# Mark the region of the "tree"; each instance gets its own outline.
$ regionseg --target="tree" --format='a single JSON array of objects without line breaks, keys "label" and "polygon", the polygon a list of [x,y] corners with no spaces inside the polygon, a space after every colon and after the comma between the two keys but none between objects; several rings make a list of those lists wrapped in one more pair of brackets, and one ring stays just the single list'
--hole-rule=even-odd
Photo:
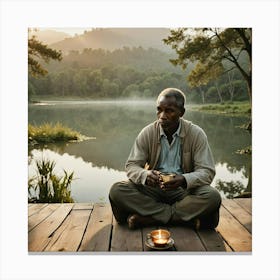
[{"label": "tree", "polygon": [[[36,36],[32,34],[32,36],[28,38],[28,69],[30,74],[34,77],[39,77],[44,76],[49,72],[40,64],[42,63],[38,60],[42,59],[44,62],[48,63],[50,59],[59,60],[59,62],[62,58],[62,54],[61,51],[58,51],[48,47],[48,45],[44,44],[38,40]],[[28,33],[30,34],[31,30],[29,28]]]},{"label": "tree", "polygon": [[252,46],[251,37],[252,33],[250,28],[180,28],[175,30],[171,30],[171,35],[164,39],[163,38],[164,43],[171,46],[176,52],[178,56],[176,59],[170,59],[171,63],[175,65],[180,65],[184,70],[192,62],[194,66],[188,77],[191,86],[200,87],[198,86],[206,85],[209,81],[217,79],[220,75],[237,68],[246,82],[247,86],[250,104],[252,100],[251,68],[252,60]]}]

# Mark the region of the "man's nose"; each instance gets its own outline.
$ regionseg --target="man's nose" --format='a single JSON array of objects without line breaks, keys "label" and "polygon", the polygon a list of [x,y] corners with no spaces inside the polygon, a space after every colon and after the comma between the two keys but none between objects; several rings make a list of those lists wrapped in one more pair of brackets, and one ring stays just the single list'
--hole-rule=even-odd
[{"label": "man's nose", "polygon": [[159,114],[159,118],[162,119],[166,119],[166,115],[164,111],[163,111]]}]

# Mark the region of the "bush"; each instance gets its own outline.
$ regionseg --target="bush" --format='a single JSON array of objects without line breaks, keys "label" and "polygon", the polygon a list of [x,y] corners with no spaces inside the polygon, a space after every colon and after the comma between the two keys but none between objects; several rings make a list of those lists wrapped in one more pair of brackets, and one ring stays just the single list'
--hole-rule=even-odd
[{"label": "bush", "polygon": [[49,123],[45,123],[39,126],[35,126],[30,124],[28,124],[28,141],[30,144],[35,143],[48,143],[62,141],[75,141],[80,140],[84,137],[81,134],[69,128],[64,126],[60,123],[56,123],[55,125]]},{"label": "bush", "polygon": [[60,177],[54,174],[55,162],[45,159],[40,160],[42,161],[36,161],[37,172],[37,176],[29,179],[28,184],[29,202],[36,202],[40,203],[44,202],[51,203],[64,203],[62,202],[70,203],[74,202],[71,196],[70,186],[73,180],[74,172],[71,172],[69,175],[64,169],[64,176]]}]

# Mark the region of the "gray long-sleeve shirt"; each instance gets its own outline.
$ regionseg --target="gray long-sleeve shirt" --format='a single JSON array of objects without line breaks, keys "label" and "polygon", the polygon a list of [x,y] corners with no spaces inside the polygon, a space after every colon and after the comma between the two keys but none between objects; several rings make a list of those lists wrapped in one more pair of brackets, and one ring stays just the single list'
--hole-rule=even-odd
[{"label": "gray long-sleeve shirt", "polygon": [[[215,175],[215,166],[211,150],[209,146],[206,134],[200,127],[182,118],[180,119],[181,127],[179,135],[181,138],[181,148],[183,176],[185,177],[188,189],[199,186],[210,185]],[[148,170],[156,168],[161,149],[160,138],[160,124],[156,121],[142,129],[135,141],[125,166],[128,178],[136,184],[145,184]]]}]

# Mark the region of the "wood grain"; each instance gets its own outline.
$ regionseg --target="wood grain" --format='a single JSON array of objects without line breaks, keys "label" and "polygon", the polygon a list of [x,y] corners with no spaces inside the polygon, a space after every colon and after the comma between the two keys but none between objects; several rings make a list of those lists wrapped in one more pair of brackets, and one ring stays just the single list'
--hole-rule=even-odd
[{"label": "wood grain", "polygon": [[217,232],[213,229],[204,229],[206,230],[201,230],[197,231],[197,233],[199,236],[207,252],[208,251],[217,252],[226,251],[226,248],[224,244],[223,240]]},{"label": "wood grain", "polygon": [[252,214],[252,199],[242,198],[238,198],[233,200],[236,202],[242,207],[249,213]]},{"label": "wood grain", "polygon": [[43,251],[44,249],[47,245],[50,237],[61,224],[70,212],[73,206],[73,204],[61,204],[59,208],[57,209],[49,216],[42,222],[32,230],[29,232],[28,237],[28,247],[29,251]]},{"label": "wood grain", "polygon": [[[129,230],[127,224],[119,225],[113,217],[110,204],[77,203],[75,204],[28,204],[28,226],[29,230],[28,239],[28,248],[29,252],[74,252],[78,251],[97,252],[131,252],[152,251],[153,254],[158,252],[145,246],[146,235],[154,229],[159,228],[159,226],[145,227],[137,230]],[[244,199],[224,200],[220,212],[220,222],[216,230],[202,230],[196,231],[189,227],[175,226],[160,226],[169,230],[175,243],[174,247],[167,250],[170,251],[175,250],[185,252],[203,252],[207,251],[218,252],[252,252],[251,217],[251,199]]]},{"label": "wood grain", "polygon": [[37,210],[34,214],[29,217],[28,222],[28,231],[30,231],[33,229],[44,220],[49,216],[56,210],[60,207],[60,204],[51,204],[47,206],[49,207],[44,207],[48,204],[45,204],[45,206],[38,209]]},{"label": "wood grain", "polygon": [[63,223],[55,232],[49,239],[48,245],[44,249],[44,251],[48,251],[59,252],[63,251],[70,252],[76,252],[78,249],[86,228],[89,218],[91,210],[72,210]]},{"label": "wood grain", "polygon": [[116,222],[115,218],[113,218],[113,228],[112,232],[111,249],[112,252],[131,251],[141,251],[143,250],[142,237],[142,233],[141,229],[134,230],[130,230],[127,225],[128,224],[121,225]]},{"label": "wood grain", "polygon": [[110,240],[112,228],[112,213],[111,208],[109,204],[103,205],[105,204],[96,204],[91,214],[81,245],[79,251],[110,251]]},{"label": "wood grain", "polygon": [[242,207],[234,200],[230,199],[228,199],[223,201],[223,205],[239,222],[244,225],[244,226],[251,234],[252,230],[252,216]]},{"label": "wood grain", "polygon": [[49,204],[45,203],[35,203],[33,204],[29,204],[28,207],[28,215],[29,217],[33,215],[39,211],[43,208],[47,206]]},{"label": "wood grain", "polygon": [[218,232],[222,235],[223,238],[230,246],[235,252],[251,252],[252,250],[252,239],[251,235],[246,228],[244,228],[236,218],[226,209],[222,206],[220,210],[220,222],[217,228]]},{"label": "wood grain", "polygon": [[203,245],[199,237],[196,232],[192,229],[187,227],[179,226],[171,226],[173,227],[169,227],[169,229],[171,233],[172,238],[173,238],[175,243],[174,246],[175,247],[177,251],[189,251],[193,252],[200,251],[204,251],[206,250]]}]

